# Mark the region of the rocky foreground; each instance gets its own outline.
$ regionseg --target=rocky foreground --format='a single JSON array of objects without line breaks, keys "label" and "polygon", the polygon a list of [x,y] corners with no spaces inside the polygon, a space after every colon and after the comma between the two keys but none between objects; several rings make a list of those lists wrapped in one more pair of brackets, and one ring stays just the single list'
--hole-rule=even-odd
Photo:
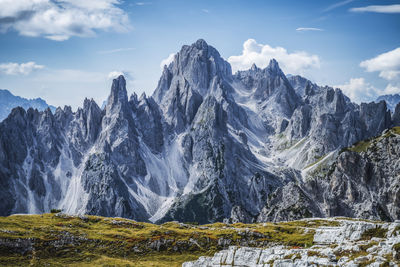
[{"label": "rocky foreground", "polygon": [[[264,248],[256,248],[232,246],[229,249],[218,252],[212,257],[201,257],[196,261],[183,263],[182,267],[231,266],[323,266],[399,266],[400,260],[400,222],[390,223],[377,223],[345,219],[335,220],[340,222],[340,226],[321,226],[315,229],[314,239],[313,241],[314,245],[308,248],[304,248],[289,246],[271,246]],[[307,230],[313,230],[311,227]]]},{"label": "rocky foreground", "polygon": [[251,224],[237,223],[219,223],[200,225],[190,223],[168,222],[160,225],[140,222],[128,219],[82,215],[78,216],[57,213],[38,215],[16,215],[0,218],[0,266],[152,266],[163,267],[182,266],[186,267],[199,266],[271,266],[350,265],[395,266],[400,263],[400,222],[389,223],[358,220],[345,218],[311,219],[274,223],[255,223]]}]

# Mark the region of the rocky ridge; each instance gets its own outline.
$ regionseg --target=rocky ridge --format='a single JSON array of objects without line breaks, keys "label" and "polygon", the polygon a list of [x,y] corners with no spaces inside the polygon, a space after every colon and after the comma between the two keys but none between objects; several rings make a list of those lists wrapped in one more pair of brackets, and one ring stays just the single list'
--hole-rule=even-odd
[{"label": "rocky ridge", "polygon": [[11,112],[13,108],[20,106],[24,108],[25,109],[27,109],[31,107],[40,111],[44,111],[45,109],[49,108],[54,112],[56,108],[53,106],[47,104],[44,100],[40,98],[32,99],[28,99],[13,95],[10,91],[2,89],[0,89],[0,121],[4,120],[10,113]]},{"label": "rocky ridge", "polygon": [[375,102],[379,102],[383,100],[387,103],[388,108],[393,112],[395,111],[395,108],[398,103],[400,103],[400,94],[388,94],[386,95],[382,95],[378,97],[375,101]]},{"label": "rocky ridge", "polygon": [[[399,219],[397,197],[399,191],[394,178],[399,171],[398,164],[387,166],[399,154],[395,143],[383,143],[380,151],[381,163],[367,163],[376,171],[366,173],[362,180],[357,173],[350,172],[352,167],[363,168],[358,156],[339,152],[357,142],[380,135],[384,130],[399,124],[399,104],[392,116],[385,102],[354,104],[338,89],[319,86],[299,76],[286,77],[274,59],[264,70],[254,65],[248,70],[232,74],[230,65],[220,55],[217,50],[201,39],[193,44],[183,46],[169,66],[165,66],[157,87],[152,96],[128,96],[124,76],[114,79],[106,106],[102,109],[92,100],[86,99],[81,107],[74,113],[70,107],[58,108],[54,114],[49,110],[41,112],[31,109],[16,108],[0,125],[0,215],[19,213],[41,213],[56,208],[70,214],[91,214],[132,218],[141,221],[163,222],[173,220],[206,223],[220,221],[234,222],[273,221],[296,219],[313,216],[322,217],[345,215],[372,219],[393,220]],[[334,166],[347,168],[349,172],[341,175],[343,168],[335,171]],[[393,150],[384,149],[390,144]]]}]

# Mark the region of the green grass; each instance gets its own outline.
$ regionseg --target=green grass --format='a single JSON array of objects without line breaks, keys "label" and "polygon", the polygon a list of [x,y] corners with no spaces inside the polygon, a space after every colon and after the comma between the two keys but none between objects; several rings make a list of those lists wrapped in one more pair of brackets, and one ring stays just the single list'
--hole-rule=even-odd
[{"label": "green grass", "polygon": [[[309,227],[323,225],[332,223],[321,220],[307,221],[297,221],[284,223],[246,224],[239,223],[230,225],[219,223],[204,225],[182,224],[171,222],[158,225],[119,218],[109,218],[94,216],[69,216],[58,213],[40,215],[17,215],[6,217],[0,217],[0,266],[19,266],[24,265],[43,266],[180,266],[183,262],[197,259],[201,255],[213,255],[216,251],[226,248],[217,244],[220,238],[232,240],[229,245],[241,245],[243,241],[252,241],[247,245],[261,247],[266,244],[279,244],[300,247],[310,247],[313,243],[314,230],[305,231],[304,227]],[[24,251],[19,247],[4,245],[5,241],[13,244],[26,242],[31,243],[32,248]],[[162,244],[157,250],[157,242]]]},{"label": "green grass", "polygon": [[373,141],[367,140],[363,141],[360,141],[358,142],[354,145],[348,149],[348,150],[360,153],[363,152],[367,151],[370,146],[372,142]]},{"label": "green grass", "polygon": [[352,146],[343,150],[346,150],[353,151],[358,153],[365,152],[382,139],[384,138],[388,138],[395,135],[400,135],[400,127],[398,126],[390,129],[384,134],[380,136],[374,138],[361,141],[360,141],[356,143]]},{"label": "green grass", "polygon": [[321,156],[319,157],[314,158],[317,160],[313,162],[305,167],[304,169],[310,168],[310,167],[314,166],[322,161],[327,155],[327,154]]},{"label": "green grass", "polygon": [[397,243],[393,245],[393,250],[397,252],[395,253],[400,253],[400,243]]},{"label": "green grass", "polygon": [[374,237],[381,238],[385,238],[387,234],[388,230],[381,227],[382,226],[377,226],[377,227],[369,229],[365,231],[364,232],[361,237],[361,239],[366,240],[368,240]]}]

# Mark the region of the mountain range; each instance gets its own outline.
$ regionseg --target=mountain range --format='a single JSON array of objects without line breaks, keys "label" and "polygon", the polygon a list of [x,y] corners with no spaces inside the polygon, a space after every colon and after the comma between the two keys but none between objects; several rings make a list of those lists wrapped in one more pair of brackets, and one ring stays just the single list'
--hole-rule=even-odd
[{"label": "mountain range", "polygon": [[301,76],[285,76],[277,61],[272,60],[264,70],[254,65],[248,70],[232,74],[231,65],[221,57],[217,50],[201,39],[193,44],[183,46],[169,65],[164,67],[162,75],[152,96],[132,94],[128,99],[125,78],[121,76],[113,80],[111,91],[103,110],[93,100],[85,99],[83,106],[73,113],[71,107],[57,108],[54,113],[49,109],[41,111],[16,107],[0,126],[0,215],[19,213],[39,213],[61,208],[65,213],[124,217],[142,221],[163,222],[172,220],[203,223],[219,221],[242,222],[291,220],[308,217],[346,216],[370,219],[400,220],[400,132],[395,126],[400,125],[400,104],[391,112],[384,101],[358,104],[353,103],[341,90],[315,84]]},{"label": "mountain range", "polygon": [[4,89],[0,89],[0,121],[4,120],[10,113],[12,109],[19,106],[24,108],[25,109],[32,108],[37,109],[40,111],[42,111],[48,108],[50,108],[53,113],[56,109],[55,107],[47,104],[44,100],[40,98],[32,99],[28,99],[13,95],[10,91]]},{"label": "mountain range", "polygon": [[375,102],[379,102],[383,100],[387,103],[387,107],[393,112],[395,111],[395,108],[398,103],[400,103],[400,94],[388,94],[386,95],[382,95],[378,97],[375,101]]}]

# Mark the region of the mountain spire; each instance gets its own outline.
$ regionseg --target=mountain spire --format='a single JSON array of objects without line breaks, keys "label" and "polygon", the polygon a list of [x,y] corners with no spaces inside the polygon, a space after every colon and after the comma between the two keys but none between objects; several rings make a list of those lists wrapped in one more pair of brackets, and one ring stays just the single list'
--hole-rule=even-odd
[{"label": "mountain spire", "polygon": [[125,79],[123,75],[120,75],[119,77],[113,80],[110,96],[108,97],[107,104],[107,109],[111,109],[118,105],[124,106],[128,103],[128,99],[126,87],[126,83]]}]

